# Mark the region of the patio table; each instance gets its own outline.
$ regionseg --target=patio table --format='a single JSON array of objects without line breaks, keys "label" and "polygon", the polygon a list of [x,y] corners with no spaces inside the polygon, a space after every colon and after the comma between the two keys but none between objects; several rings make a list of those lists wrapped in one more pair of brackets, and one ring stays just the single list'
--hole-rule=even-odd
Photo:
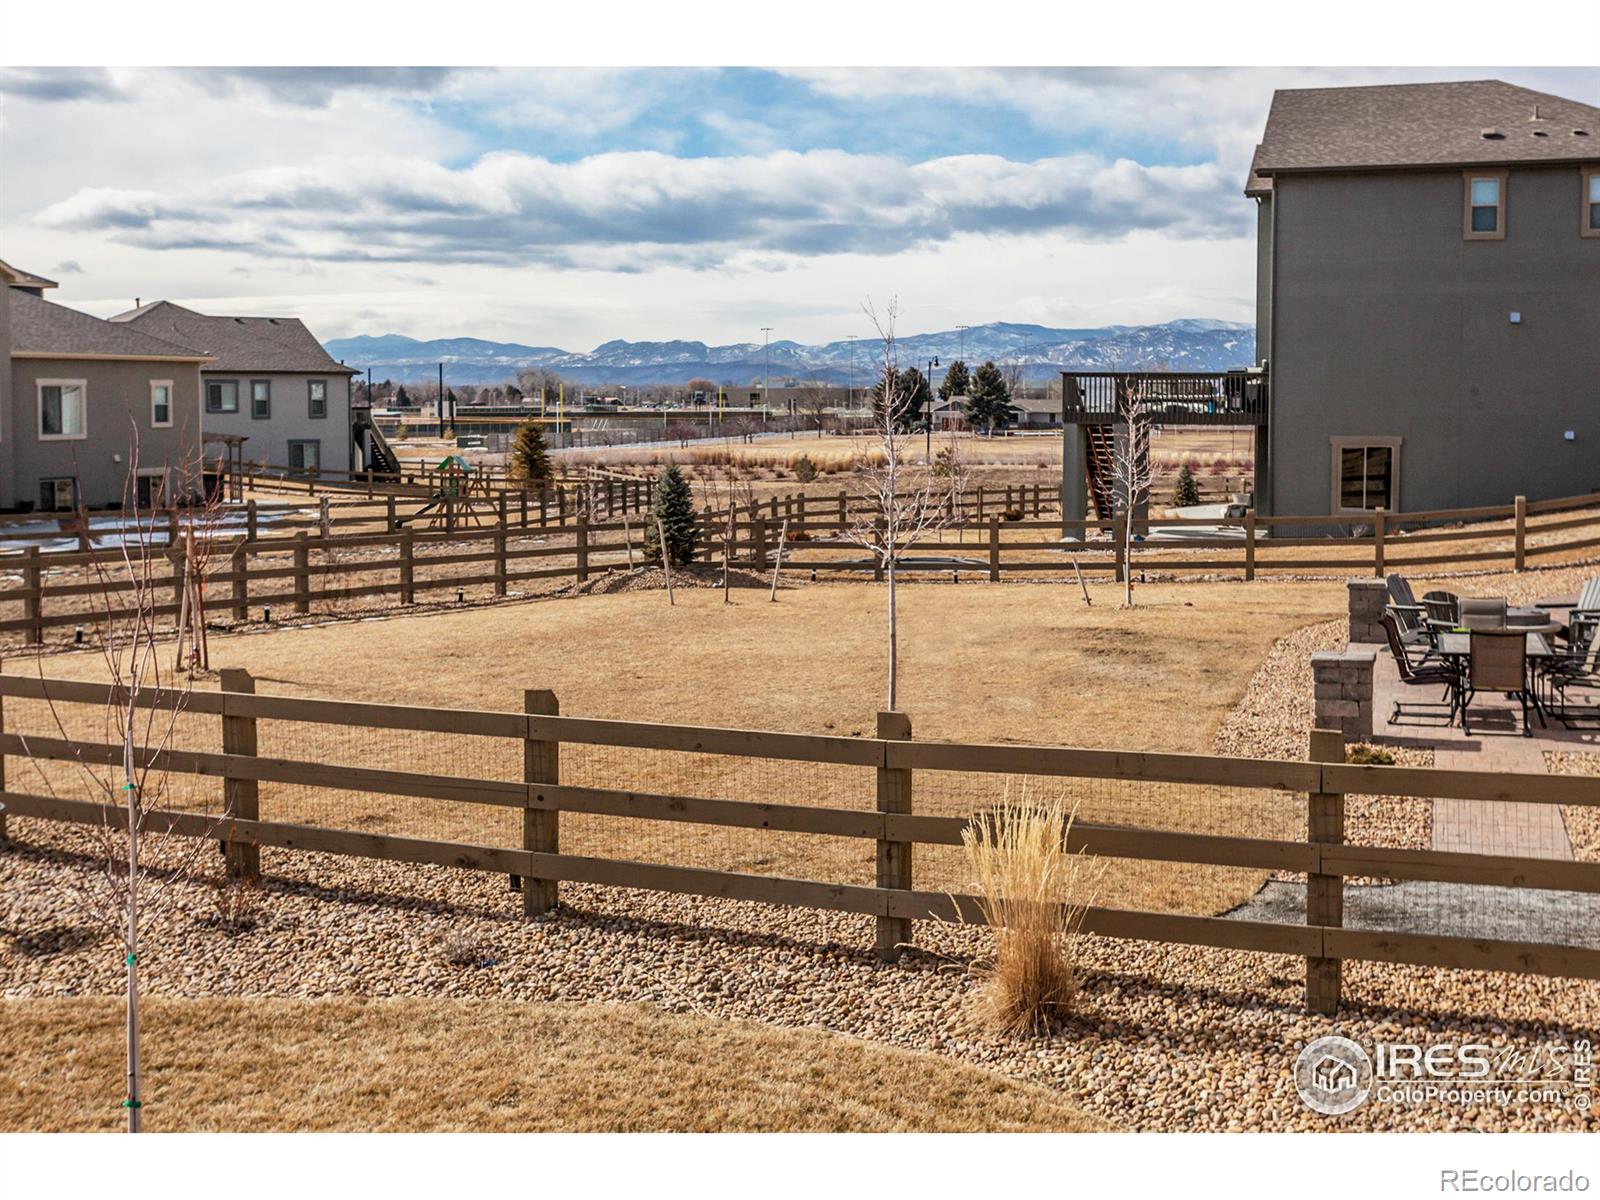
[{"label": "patio table", "polygon": [[[1525,663],[1524,672],[1527,683],[1527,696],[1543,725],[1547,710],[1538,687],[1538,667],[1556,657],[1547,636],[1565,628],[1558,622],[1549,622],[1545,627],[1525,631]],[[1471,632],[1448,631],[1439,633],[1437,651],[1440,656],[1454,661],[1464,677],[1468,673],[1471,654]]]},{"label": "patio table", "polygon": [[1577,594],[1541,599],[1532,602],[1534,607],[1542,610],[1565,609],[1571,609],[1577,606],[1579,598]]}]

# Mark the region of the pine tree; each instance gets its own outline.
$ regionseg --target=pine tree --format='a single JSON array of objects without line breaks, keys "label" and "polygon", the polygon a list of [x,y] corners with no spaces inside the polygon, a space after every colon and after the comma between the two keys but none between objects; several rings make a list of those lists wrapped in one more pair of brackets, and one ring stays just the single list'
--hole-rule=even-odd
[{"label": "pine tree", "polygon": [[1180,468],[1172,497],[1172,506],[1177,507],[1186,507],[1201,504],[1201,499],[1197,483],[1189,465],[1186,461]]},{"label": "pine tree", "polygon": [[927,380],[915,366],[904,370],[889,367],[870,392],[874,415],[881,420],[886,390],[893,395],[895,405],[894,428],[900,432],[922,429],[932,394]]},{"label": "pine tree", "polygon": [[522,422],[517,428],[509,457],[509,472],[512,479],[534,483],[545,483],[551,478],[552,472],[547,443],[541,426],[533,418]]},{"label": "pine tree", "polygon": [[1017,409],[1011,404],[1009,389],[1002,373],[992,361],[986,361],[972,375],[965,415],[969,425],[982,428],[991,434],[997,429],[1003,429],[1016,421]]},{"label": "pine tree", "polygon": [[410,402],[410,398],[405,388],[402,384],[397,390],[394,397],[395,406],[407,406]]},{"label": "pine tree", "polygon": [[651,511],[645,532],[644,547],[646,560],[658,564],[661,560],[661,542],[657,521],[664,530],[671,565],[680,566],[691,561],[694,554],[697,528],[692,491],[676,464],[669,464],[658,477]]},{"label": "pine tree", "polygon": [[940,399],[947,402],[953,397],[968,395],[971,385],[971,379],[965,363],[958,359],[950,364],[937,392]]}]

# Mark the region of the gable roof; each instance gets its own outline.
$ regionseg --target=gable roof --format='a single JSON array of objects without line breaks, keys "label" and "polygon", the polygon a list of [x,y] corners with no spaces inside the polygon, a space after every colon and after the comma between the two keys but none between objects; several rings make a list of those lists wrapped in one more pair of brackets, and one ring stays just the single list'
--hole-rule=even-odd
[{"label": "gable roof", "polygon": [[300,319],[284,317],[238,317],[205,315],[167,301],[156,301],[110,318],[112,322],[134,327],[160,337],[199,346],[216,360],[205,369],[216,372],[288,372],[357,374],[357,370],[336,362]]},{"label": "gable roof", "polygon": [[1269,192],[1273,175],[1299,171],[1364,170],[1600,161],[1600,108],[1495,80],[1282,90],[1275,92],[1261,143],[1257,146],[1246,194]]},{"label": "gable roof", "polygon": [[12,266],[0,259],[0,281],[9,287],[32,288],[52,288],[58,286],[56,282]]},{"label": "gable roof", "polygon": [[207,362],[207,355],[190,347],[157,337],[136,329],[106,321],[46,300],[13,286],[6,290],[11,330],[12,356],[27,357],[162,359],[176,361]]}]

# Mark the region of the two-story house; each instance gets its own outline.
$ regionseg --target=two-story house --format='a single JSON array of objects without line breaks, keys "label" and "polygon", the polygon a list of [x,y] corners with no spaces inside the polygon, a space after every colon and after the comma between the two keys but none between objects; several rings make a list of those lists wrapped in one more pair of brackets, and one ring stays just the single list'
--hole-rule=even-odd
[{"label": "two-story house", "polygon": [[52,281],[0,262],[0,509],[60,511],[121,506],[131,500],[143,507],[192,497],[199,490],[200,370],[210,359],[192,347],[94,317],[43,299]]},{"label": "two-story house", "polygon": [[1245,192],[1258,203],[1257,355],[1271,377],[1270,406],[1258,446],[1257,499],[1262,512],[1359,517],[1381,506],[1389,511],[1506,504],[1518,493],[1537,499],[1600,490],[1600,108],[1496,81],[1277,91]]},{"label": "two-story house", "polygon": [[[334,360],[300,319],[289,317],[238,317],[201,314],[168,301],[156,301],[115,316],[111,321],[129,328],[204,349],[212,359],[203,369],[203,428],[208,439],[218,434],[242,437],[241,458],[263,466],[352,470],[351,378],[357,371]],[[214,443],[207,454],[218,455]]]}]

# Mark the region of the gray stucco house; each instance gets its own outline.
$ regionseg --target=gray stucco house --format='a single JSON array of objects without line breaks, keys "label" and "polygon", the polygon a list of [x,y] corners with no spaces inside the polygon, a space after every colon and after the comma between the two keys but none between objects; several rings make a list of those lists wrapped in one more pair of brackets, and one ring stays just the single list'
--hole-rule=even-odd
[{"label": "gray stucco house", "polygon": [[0,262],[0,422],[0,509],[60,511],[121,506],[129,495],[142,507],[191,498],[199,489],[200,370],[209,358],[193,348],[88,315],[43,299],[54,282]]},{"label": "gray stucco house", "polygon": [[1275,94],[1245,190],[1257,205],[1257,361],[1243,370],[1218,374],[1071,372],[1064,376],[1064,415],[1068,425],[1063,487],[1066,516],[1084,513],[1086,479],[1098,510],[1114,504],[1103,477],[1115,430],[1115,394],[1137,380],[1167,424],[1245,425],[1255,428],[1256,504],[1262,514],[1327,515],[1355,525],[1380,506],[1391,512],[1508,504],[1518,493],[1536,499],[1600,490],[1600,108],[1493,80],[1411,85],[1284,90]]},{"label": "gray stucco house", "polygon": [[[201,314],[168,301],[156,301],[110,318],[121,326],[202,348],[213,359],[202,369],[204,434],[243,436],[242,459],[265,466],[343,470],[352,470],[350,379],[357,371],[334,360],[300,320],[290,317],[238,317]],[[214,443],[207,445],[208,460],[223,457],[223,450]]]}]

